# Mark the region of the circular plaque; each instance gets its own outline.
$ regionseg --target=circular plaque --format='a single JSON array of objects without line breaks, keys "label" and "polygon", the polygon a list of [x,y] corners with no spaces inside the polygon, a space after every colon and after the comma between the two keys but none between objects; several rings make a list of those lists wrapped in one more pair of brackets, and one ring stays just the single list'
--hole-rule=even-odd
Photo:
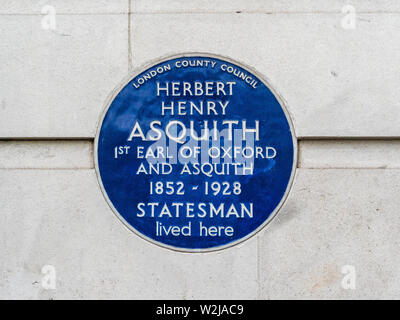
[{"label": "circular plaque", "polygon": [[285,200],[292,184],[297,160],[297,142],[289,115],[278,96],[261,76],[242,64],[227,58],[209,54],[182,54],[160,60],[142,69],[123,83],[109,100],[99,125],[95,141],[95,164],[99,182],[104,195],[111,208],[127,227],[143,238],[164,247],[181,251],[210,251],[229,247],[250,237],[262,228],[274,217]]}]

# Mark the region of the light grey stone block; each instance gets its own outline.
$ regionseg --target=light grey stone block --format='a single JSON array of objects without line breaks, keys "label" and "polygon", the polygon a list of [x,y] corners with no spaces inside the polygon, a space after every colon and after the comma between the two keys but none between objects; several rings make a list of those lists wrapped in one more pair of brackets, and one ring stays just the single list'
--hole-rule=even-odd
[{"label": "light grey stone block", "polygon": [[400,168],[400,140],[302,140],[299,144],[299,167],[304,168]]},{"label": "light grey stone block", "polygon": [[2,15],[0,19],[1,28],[0,35],[2,46],[0,53],[0,75],[3,80],[0,84],[0,137],[93,137],[98,120],[103,109],[106,98],[117,84],[126,76],[128,68],[128,45],[127,18],[121,15],[57,15],[55,31],[42,29],[42,17],[38,15],[28,16]]},{"label": "light grey stone block", "polygon": [[[261,298],[272,299],[397,299],[400,293],[400,259],[397,253],[400,248],[400,240],[398,234],[400,219],[398,212],[400,205],[400,170],[333,170],[315,170],[299,169],[292,192],[282,210],[270,225],[260,235],[260,250]],[[342,281],[347,274],[342,273],[343,266],[351,266],[355,268],[355,290],[342,288]]]},{"label": "light grey stone block", "polygon": [[356,29],[343,29],[342,24],[343,15],[335,14],[188,14],[132,14],[132,28],[131,37],[133,48],[133,64],[138,66],[159,56],[182,52],[208,52],[224,55],[243,62],[259,71],[264,77],[269,78],[272,85],[282,96],[293,118],[297,135],[301,137],[358,136],[400,136],[400,117],[399,80],[400,64],[395,63],[400,47],[398,28],[400,24],[400,16],[396,14],[361,14],[357,16]]},{"label": "light grey stone block", "polygon": [[250,1],[246,0],[217,0],[219,1],[210,0],[132,0],[132,6],[133,12],[144,13],[167,13],[165,12],[175,13],[179,12],[184,13],[196,13],[200,12],[219,13],[229,13],[236,12],[240,13],[259,12],[273,13],[280,12],[290,12],[294,13],[303,12],[311,13],[332,12],[342,12],[342,8],[347,5],[352,5],[358,12],[391,12],[400,10],[400,5],[398,1],[392,0],[376,1],[354,0],[350,2],[341,0],[333,0],[329,1],[321,0],[283,0],[254,0]]},{"label": "light grey stone block", "polygon": [[66,1],[62,0],[25,0],[21,1],[3,0],[0,9],[0,14],[38,14],[47,13],[48,6],[51,6],[55,8],[57,14],[105,14],[103,13],[113,14],[128,13],[129,4],[129,0],[114,0],[110,1],[104,0],[70,0]]},{"label": "light grey stone block", "polygon": [[[395,26],[400,24],[399,15],[383,14],[359,15],[354,31],[341,28],[341,16],[336,14],[308,14],[270,15],[256,14],[230,15],[201,14],[155,15],[137,14],[132,17],[133,64],[137,66],[163,55],[185,51],[207,51],[228,56],[244,62],[253,67],[270,80],[273,86],[283,97],[293,118],[298,137],[339,136],[396,136],[400,134],[399,100],[397,96],[397,64],[392,62],[400,48],[400,41],[385,41],[384,45],[375,45],[384,39],[396,39],[398,35]],[[0,16],[3,27],[0,33],[3,46],[0,59],[3,63],[0,73],[4,80],[0,85],[2,95],[0,103],[0,137],[94,137],[97,122],[107,97],[128,72],[128,22],[124,15],[66,15],[57,16],[57,30],[43,30],[41,23],[43,17],[39,16]]]},{"label": "light grey stone block", "polygon": [[55,169],[59,168],[66,169],[89,169],[94,167],[93,160],[93,145],[92,141],[54,140],[46,141],[0,141],[0,169]]},{"label": "light grey stone block", "polygon": [[[317,170],[299,169],[290,197],[272,223],[255,237],[233,248],[218,252],[203,254],[184,254],[171,251],[146,242],[126,229],[111,212],[100,193],[93,170],[0,170],[1,225],[6,226],[1,233],[0,298],[36,298],[40,299],[93,298],[265,298],[396,298],[400,290],[400,278],[398,252],[400,243],[398,232],[400,221],[395,213],[400,204],[397,195],[400,190],[400,170]],[[57,281],[55,290],[44,290],[41,285],[43,265],[55,266]],[[344,290],[341,285],[344,275],[340,269],[346,265],[354,266],[356,271],[356,290]]]},{"label": "light grey stone block", "polygon": [[[203,254],[188,254],[175,252],[149,243],[128,230],[111,211],[102,196],[96,180],[94,170],[0,170],[0,224],[2,228],[0,235],[0,298],[5,299],[155,299],[214,299],[218,298],[247,299],[257,298],[257,242],[255,238],[233,248],[218,252]],[[56,290],[45,290],[40,283],[44,277],[41,272],[44,265],[54,266],[56,273]]]}]

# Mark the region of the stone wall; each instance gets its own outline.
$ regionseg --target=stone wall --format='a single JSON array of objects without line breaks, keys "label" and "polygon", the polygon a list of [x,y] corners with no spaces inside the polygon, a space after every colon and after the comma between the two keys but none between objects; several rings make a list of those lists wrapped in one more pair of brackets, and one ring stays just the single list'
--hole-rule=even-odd
[{"label": "stone wall", "polygon": [[[398,298],[400,294],[400,103],[400,1],[338,0],[218,0],[70,0],[0,0],[0,298],[47,299],[132,299],[177,299],[226,298],[230,299],[323,298]],[[108,95],[129,74],[142,65],[159,57],[180,52],[208,52],[230,57],[254,68],[269,80],[282,97],[293,119],[299,142],[299,160],[294,185],[287,201],[274,221],[254,237],[232,248],[212,253],[194,254],[177,253],[146,242],[128,230],[114,215],[101,194],[93,164],[93,142],[97,124]],[[55,282],[47,281],[49,276],[54,276]]]}]

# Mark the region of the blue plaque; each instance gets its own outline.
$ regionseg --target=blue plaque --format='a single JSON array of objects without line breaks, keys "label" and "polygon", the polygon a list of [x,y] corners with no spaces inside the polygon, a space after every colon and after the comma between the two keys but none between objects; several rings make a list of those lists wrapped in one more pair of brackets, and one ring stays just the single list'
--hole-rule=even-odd
[{"label": "blue plaque", "polygon": [[231,59],[209,54],[184,54],[160,60],[137,73],[117,89],[107,105],[98,128],[95,143],[95,164],[99,182],[104,195],[111,208],[127,227],[143,238],[164,247],[176,250],[193,252],[218,250],[238,243],[252,236],[262,228],[274,217],[285,200],[292,184],[297,160],[297,142],[289,115],[278,96],[264,79],[254,71]]}]

